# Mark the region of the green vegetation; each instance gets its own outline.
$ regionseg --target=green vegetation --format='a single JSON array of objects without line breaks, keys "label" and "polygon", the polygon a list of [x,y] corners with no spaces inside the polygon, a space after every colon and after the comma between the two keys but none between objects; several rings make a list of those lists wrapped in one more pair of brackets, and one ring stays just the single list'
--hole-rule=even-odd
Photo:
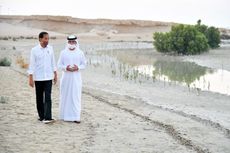
[{"label": "green vegetation", "polygon": [[0,98],[0,103],[4,104],[8,102],[6,101],[10,100],[6,97],[2,96]]},{"label": "green vegetation", "polygon": [[154,45],[157,50],[157,51],[165,53],[173,53],[186,55],[199,54],[203,52],[208,51],[209,48],[215,48],[219,47],[220,41],[220,33],[218,29],[214,27],[209,27],[205,25],[201,24],[201,20],[198,20],[197,24],[195,25],[187,25],[179,24],[181,25],[172,26],[171,31],[166,33],[162,33],[156,32],[153,37],[155,41],[154,40]]},{"label": "green vegetation", "polygon": [[11,62],[8,58],[4,57],[5,58],[1,58],[0,61],[0,66],[10,66],[11,64]]}]

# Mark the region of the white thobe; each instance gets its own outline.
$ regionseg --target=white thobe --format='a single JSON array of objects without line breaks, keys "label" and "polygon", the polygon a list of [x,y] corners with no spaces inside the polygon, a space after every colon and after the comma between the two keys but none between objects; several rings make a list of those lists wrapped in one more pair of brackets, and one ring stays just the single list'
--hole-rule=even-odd
[{"label": "white thobe", "polygon": [[[82,87],[81,70],[85,68],[86,66],[86,60],[84,54],[80,49],[75,49],[74,51],[70,51],[67,47],[65,50],[61,51],[60,56],[58,62],[58,67],[63,70],[62,71],[62,76],[60,82],[60,102],[59,106],[60,112],[60,119],[66,121],[80,121],[81,109],[81,101]],[[79,70],[74,72],[72,72],[66,71],[67,66],[70,65],[74,65],[74,64],[78,66]]]}]

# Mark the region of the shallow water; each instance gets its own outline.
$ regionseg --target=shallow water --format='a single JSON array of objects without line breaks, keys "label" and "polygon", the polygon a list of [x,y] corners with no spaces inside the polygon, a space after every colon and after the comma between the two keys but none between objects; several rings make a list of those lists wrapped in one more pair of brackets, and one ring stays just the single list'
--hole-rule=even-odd
[{"label": "shallow water", "polygon": [[209,91],[227,95],[230,95],[230,72],[226,70],[222,69],[212,69],[207,67],[201,66],[193,62],[183,61],[181,57],[177,56],[166,56],[155,52],[150,49],[144,50],[117,50],[103,51],[99,51],[97,55],[91,56],[90,60],[90,64],[98,65],[101,63],[106,64],[104,63],[110,64],[112,74],[117,76],[121,76],[128,80],[134,80],[138,82],[143,82],[143,79],[155,81],[155,80],[159,80],[171,84],[171,83],[180,85],[195,89],[199,92],[200,91]]},{"label": "shallow water", "polygon": [[139,70],[140,73],[147,74],[152,77],[153,76],[154,76],[159,80],[170,82],[175,81],[185,86],[185,85],[189,87],[190,88],[194,88],[198,90],[215,92],[223,94],[230,95],[230,72],[225,70],[215,70],[205,67],[200,66],[194,63],[188,62],[175,62],[162,63],[162,61],[158,61],[152,65],[141,65],[134,67]]}]

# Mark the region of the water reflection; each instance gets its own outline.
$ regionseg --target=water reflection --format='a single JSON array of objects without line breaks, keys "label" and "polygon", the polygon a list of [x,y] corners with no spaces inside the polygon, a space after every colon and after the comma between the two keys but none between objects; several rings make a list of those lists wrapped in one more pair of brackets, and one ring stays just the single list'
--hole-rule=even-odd
[{"label": "water reflection", "polygon": [[112,50],[108,51],[104,51],[100,52],[96,55],[94,55],[89,58],[89,62],[96,67],[100,64],[103,66],[107,64],[111,67],[111,75],[121,77],[127,80],[136,82],[141,83],[147,81],[153,82],[156,80],[160,80],[164,82],[164,85],[169,84],[179,84],[185,86],[187,86],[189,90],[192,88],[197,90],[198,92],[201,90],[206,91],[210,91],[230,95],[230,72],[225,70],[213,70],[213,69],[198,65],[196,63],[183,61],[181,58],[172,56],[166,56],[157,53],[153,53],[152,50]]},{"label": "water reflection", "polygon": [[208,71],[212,72],[211,71],[211,70],[204,67],[198,65],[194,63],[187,62],[173,61],[158,61],[154,63],[155,70],[152,72],[155,74],[161,75],[161,74],[165,75],[171,80],[175,81],[184,82],[189,85],[190,84],[201,77],[202,76]]},{"label": "water reflection", "polygon": [[230,72],[225,70],[214,70],[206,67],[200,66],[196,64],[191,62],[175,61],[157,61],[152,65],[140,65],[135,67],[139,72],[143,74],[147,74],[152,77],[155,77],[156,79],[168,82],[174,81],[181,84],[182,85],[186,85],[189,89],[193,88],[197,90],[217,92],[218,93],[230,95]]}]

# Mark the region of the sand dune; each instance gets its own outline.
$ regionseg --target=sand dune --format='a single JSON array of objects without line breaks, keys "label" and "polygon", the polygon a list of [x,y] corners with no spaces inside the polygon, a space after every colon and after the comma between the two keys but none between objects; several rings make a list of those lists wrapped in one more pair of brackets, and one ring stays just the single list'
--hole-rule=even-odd
[{"label": "sand dune", "polygon": [[136,33],[140,32],[140,28],[142,33],[158,31],[168,31],[173,23],[161,22],[155,21],[133,20],[121,20],[99,19],[86,19],[74,18],[66,16],[2,16],[4,15],[0,16],[0,21],[16,25],[21,25],[29,27],[37,28],[42,29],[64,33],[79,33],[92,32],[92,30],[100,30],[107,31],[111,30],[116,31],[119,33]]},{"label": "sand dune", "polygon": [[[38,33],[39,33],[44,30],[43,29],[39,29],[28,27],[17,25],[15,25],[7,23],[0,23],[0,36],[22,36],[26,37],[27,36],[36,36],[37,38]],[[63,34],[51,31],[47,31],[53,36],[64,36]]]},{"label": "sand dune", "polygon": [[133,25],[145,27],[150,26],[148,27],[159,26],[170,26],[176,23],[168,22],[153,21],[145,20],[122,20],[104,19],[87,19],[75,18],[68,16],[58,16],[40,15],[22,16],[15,16],[5,15],[1,15],[1,19],[10,20],[15,20],[15,22],[13,23],[19,22],[17,23],[28,20],[45,21],[52,21],[70,23],[79,24],[83,23],[85,24],[89,24],[108,25],[106,24],[114,25],[118,25],[135,26]]}]

